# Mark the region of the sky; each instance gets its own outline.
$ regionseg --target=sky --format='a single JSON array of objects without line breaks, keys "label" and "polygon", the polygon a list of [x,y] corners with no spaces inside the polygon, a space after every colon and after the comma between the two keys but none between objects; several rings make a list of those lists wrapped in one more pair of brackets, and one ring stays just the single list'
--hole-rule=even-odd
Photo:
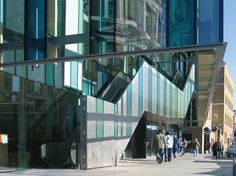
[{"label": "sky", "polygon": [[224,0],[224,42],[227,42],[227,46],[226,51],[224,56],[224,60],[227,64],[227,68],[229,69],[231,76],[234,82],[234,109],[236,109],[236,18],[236,0]]}]

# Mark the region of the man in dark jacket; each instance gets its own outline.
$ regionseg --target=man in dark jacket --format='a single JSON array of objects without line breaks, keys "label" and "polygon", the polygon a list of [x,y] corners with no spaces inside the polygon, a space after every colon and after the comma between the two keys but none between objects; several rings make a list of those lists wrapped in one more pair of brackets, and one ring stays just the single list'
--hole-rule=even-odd
[{"label": "man in dark jacket", "polygon": [[163,130],[160,129],[155,137],[154,136],[153,143],[153,147],[155,151],[156,159],[157,160],[159,164],[161,164],[163,160],[163,156],[165,147],[165,139]]},{"label": "man in dark jacket", "polygon": [[213,153],[213,157],[214,155],[217,161],[218,159],[219,161],[220,157],[221,152],[220,154],[221,150],[221,145],[219,141],[217,141],[213,144],[212,149]]}]

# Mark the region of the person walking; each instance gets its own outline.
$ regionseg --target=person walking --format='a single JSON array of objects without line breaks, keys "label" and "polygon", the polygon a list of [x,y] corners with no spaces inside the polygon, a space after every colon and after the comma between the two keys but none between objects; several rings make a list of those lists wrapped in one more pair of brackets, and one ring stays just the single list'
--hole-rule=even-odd
[{"label": "person walking", "polygon": [[182,140],[180,144],[181,150],[181,156],[183,156],[186,150],[187,146],[187,140],[184,138],[182,138]]},{"label": "person walking", "polygon": [[161,164],[163,160],[163,156],[165,147],[165,141],[164,132],[161,128],[156,135],[153,140],[153,147],[155,151],[156,161],[160,164]]},{"label": "person walking", "polygon": [[193,141],[192,148],[194,153],[194,157],[198,157],[199,153],[200,143],[199,143],[197,138],[195,138],[194,143]]},{"label": "person walking", "polygon": [[176,158],[176,152],[179,152],[179,141],[176,135],[173,137],[173,157]]},{"label": "person walking", "polygon": [[166,151],[165,155],[166,153],[165,157],[165,161],[169,160],[168,161],[170,162],[172,158],[172,154],[173,144],[173,138],[169,132],[166,132],[166,138],[165,136],[166,142]]},{"label": "person walking", "polygon": [[210,143],[208,141],[205,146],[206,150],[206,152],[210,154]]},{"label": "person walking", "polygon": [[221,145],[219,141],[217,141],[213,144],[212,149],[213,155],[217,161],[218,160],[220,159]]},{"label": "person walking", "polygon": [[224,145],[222,141],[221,140],[220,145],[221,149],[220,156],[223,156],[224,154]]}]

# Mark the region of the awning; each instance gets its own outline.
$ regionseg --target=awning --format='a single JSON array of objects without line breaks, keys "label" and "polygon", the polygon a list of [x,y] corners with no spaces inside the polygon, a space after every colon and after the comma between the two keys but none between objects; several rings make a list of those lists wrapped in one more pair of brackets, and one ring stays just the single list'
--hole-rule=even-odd
[{"label": "awning", "polygon": [[196,67],[196,78],[195,80],[197,84],[196,85],[196,94],[198,99],[197,103],[198,109],[198,120],[204,122],[207,116],[212,100],[217,78],[219,75],[220,70],[222,63],[225,50],[226,46],[225,42],[221,47],[217,47],[217,48],[214,47],[211,49],[203,51],[199,51],[197,54]]}]

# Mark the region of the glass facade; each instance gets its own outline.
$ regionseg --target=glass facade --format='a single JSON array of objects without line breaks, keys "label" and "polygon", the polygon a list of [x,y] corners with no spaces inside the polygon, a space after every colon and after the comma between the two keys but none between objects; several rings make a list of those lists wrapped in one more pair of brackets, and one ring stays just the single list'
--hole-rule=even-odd
[{"label": "glass facade", "polygon": [[[0,161],[1,165],[15,167],[72,167],[76,163],[70,162],[70,157],[64,155],[53,159],[53,153],[57,152],[66,153],[72,141],[74,146],[81,145],[82,136],[80,132],[84,130],[81,124],[90,125],[89,131],[86,132],[93,147],[94,141],[101,141],[108,138],[122,138],[129,139],[144,111],[152,112],[159,117],[184,119],[193,89],[194,80],[194,59],[199,56],[197,50],[187,50],[175,51],[174,47],[185,47],[190,45],[219,43],[223,41],[223,10],[223,0],[210,0],[206,2],[202,0],[96,0],[34,0],[0,0],[0,64],[13,63],[22,63],[18,66],[0,66],[0,134],[7,135],[8,142],[0,145],[0,153],[7,153]],[[99,54],[137,51],[148,49],[164,49],[157,54],[116,56],[108,58],[97,58],[93,60],[70,60],[76,57]],[[94,98],[85,111],[82,107],[85,100],[82,96]],[[28,64],[21,61],[42,61],[48,58],[52,63]],[[89,124],[86,124],[86,116],[81,113],[94,113],[90,118]],[[122,121],[109,118],[112,113],[112,118],[125,117]],[[63,62],[54,62],[54,59],[63,59]],[[172,47],[171,51],[165,52],[166,47]],[[184,106],[175,106],[170,103],[174,102]],[[85,153],[85,149],[81,155]]]},{"label": "glass facade", "polygon": [[[111,0],[100,0],[95,2],[82,0],[65,0],[39,1],[21,0],[16,2],[1,0],[1,20],[2,36],[0,41],[1,45],[1,63],[21,61],[25,60],[49,58],[68,57],[91,54],[116,52],[123,51],[131,51],[143,49],[172,47],[223,42],[222,25],[222,13],[223,0],[212,1],[176,0],[172,1],[160,0],[127,0],[121,0],[117,1]],[[43,69],[39,68],[40,72],[46,72],[48,77],[37,80],[52,86],[55,86],[59,88],[65,85],[76,89],[83,90],[87,95],[97,96],[102,87],[107,84],[114,78],[117,73],[122,72],[131,78],[137,70],[136,66],[142,64],[137,60],[132,61],[126,57],[113,59],[104,59],[97,61],[71,62],[67,62],[63,64],[50,65]],[[186,78],[191,64],[186,65],[184,61],[187,56],[174,56],[175,60],[183,60],[174,64],[158,64],[159,71],[163,73],[171,82],[176,76]],[[173,59],[172,57],[164,55],[157,57],[153,55],[148,55],[144,57],[155,65],[157,61],[169,61]],[[30,71],[23,66],[17,70],[8,69],[9,73],[30,77]]]},{"label": "glass facade", "polygon": [[[49,67],[54,64],[39,64],[39,68],[26,65],[26,69],[31,71],[31,77],[27,78],[20,76],[14,75],[5,71],[10,68],[16,70],[23,66],[11,67],[5,67],[0,72],[1,83],[0,88],[0,134],[7,134],[8,138],[8,142],[0,145],[0,150],[7,154],[1,160],[2,166],[19,167],[73,167],[75,163],[67,163],[71,158],[67,154],[72,143],[81,140],[80,134],[82,129],[81,124],[85,117],[82,112],[86,109],[86,116],[87,136],[88,144],[87,149],[91,150],[90,145],[98,145],[96,142],[106,141],[114,138],[118,141],[124,139],[129,140],[134,131],[139,120],[144,112],[150,112],[157,115],[157,118],[176,118],[183,119],[187,111],[188,105],[194,90],[194,66],[192,66],[182,90],[177,87],[162,74],[155,66],[151,66],[145,61],[137,57],[128,57],[129,61],[135,59],[143,63],[137,70],[131,80],[126,74],[120,73],[105,87],[101,93],[101,100],[95,97],[87,96],[87,105],[83,106],[83,98],[79,90],[65,86],[64,88],[57,88],[38,81],[46,77],[47,73],[46,68],[43,73],[36,70]],[[169,56],[176,55],[180,55],[184,52],[174,52],[174,50],[164,54]],[[88,167],[92,167],[93,160],[87,158]],[[200,54],[189,51],[183,54],[192,53],[195,58]],[[57,157],[53,157],[57,152],[61,152],[61,158]],[[210,52],[206,49],[205,55]],[[111,155],[105,159],[110,160]],[[85,156],[91,156],[88,152]],[[178,84],[182,83],[178,80]]]}]

